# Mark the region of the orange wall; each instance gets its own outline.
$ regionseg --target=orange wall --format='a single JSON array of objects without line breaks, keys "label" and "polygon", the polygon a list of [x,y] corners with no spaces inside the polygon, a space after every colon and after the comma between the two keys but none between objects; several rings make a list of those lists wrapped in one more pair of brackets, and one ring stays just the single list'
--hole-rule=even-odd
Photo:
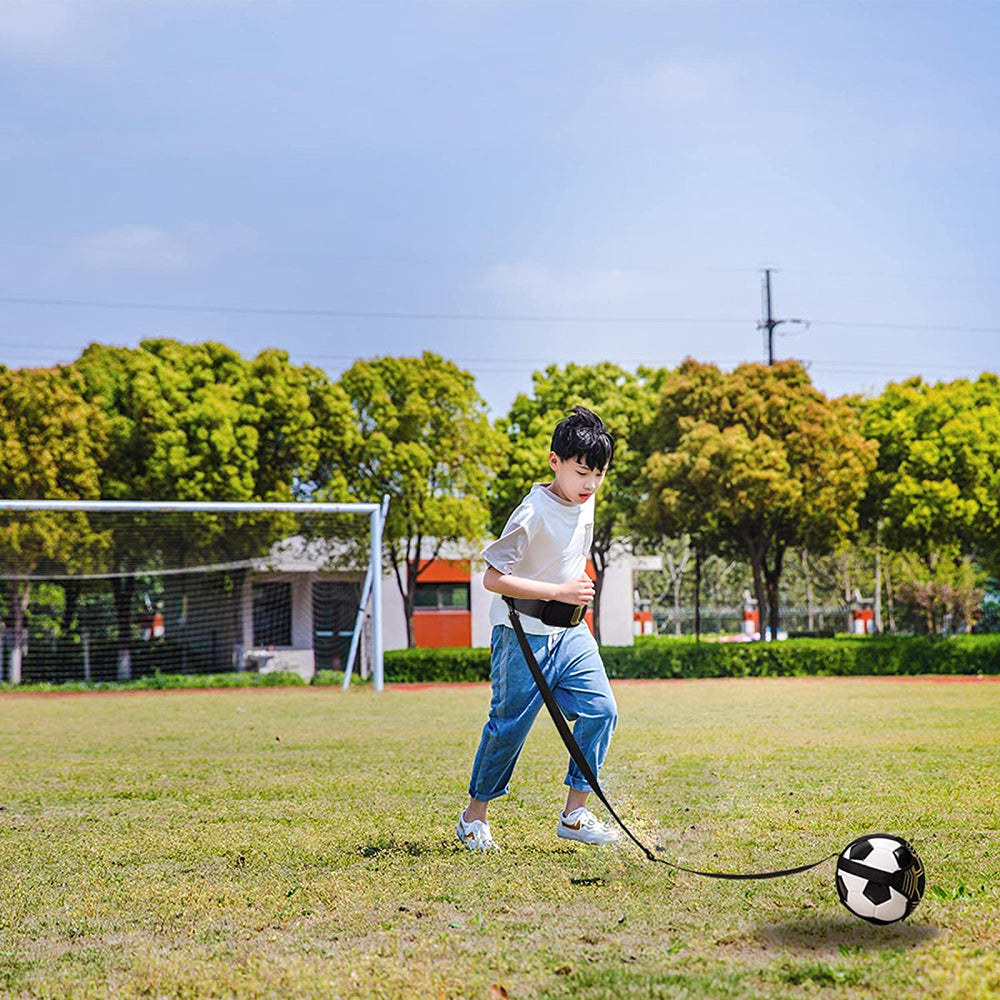
[{"label": "orange wall", "polygon": [[422,568],[417,580],[421,583],[464,583],[470,581],[470,560],[451,560],[437,559],[429,563],[424,570]]},{"label": "orange wall", "polygon": [[[471,647],[471,611],[458,609],[452,610],[414,609],[413,619],[414,643],[419,648]],[[433,561],[421,573],[418,580],[422,583],[456,583],[469,581],[471,568],[469,560],[449,560],[439,559]],[[593,579],[596,575],[592,562],[588,559],[586,569],[587,574]],[[586,615],[587,624],[593,632],[593,610],[589,609]]]},{"label": "orange wall", "polygon": [[415,609],[413,617],[414,643],[418,648],[471,647],[471,612],[466,610],[426,610]]}]

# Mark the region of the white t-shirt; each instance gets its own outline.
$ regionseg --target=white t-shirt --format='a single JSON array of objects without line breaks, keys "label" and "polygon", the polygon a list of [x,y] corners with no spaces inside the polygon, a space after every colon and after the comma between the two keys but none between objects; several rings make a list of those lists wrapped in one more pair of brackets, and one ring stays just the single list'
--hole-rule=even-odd
[{"label": "white t-shirt", "polygon": [[[584,573],[593,538],[595,501],[593,495],[582,504],[576,504],[560,499],[543,484],[537,482],[509,518],[500,538],[483,550],[482,557],[500,573],[556,584],[579,578]],[[500,595],[495,594],[490,607],[490,625],[510,625],[508,607]],[[550,626],[531,616],[521,615],[524,632],[535,634],[550,634],[564,630],[560,627]]]}]

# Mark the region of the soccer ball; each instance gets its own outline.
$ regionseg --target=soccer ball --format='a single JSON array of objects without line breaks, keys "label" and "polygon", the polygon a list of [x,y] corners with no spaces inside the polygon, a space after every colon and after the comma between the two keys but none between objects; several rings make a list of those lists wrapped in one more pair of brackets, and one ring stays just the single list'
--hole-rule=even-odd
[{"label": "soccer ball", "polygon": [[889,834],[869,834],[855,840],[844,849],[837,861],[836,880],[839,897],[844,906],[858,917],[875,924],[889,924],[906,918],[918,904],[925,888],[925,877],[923,865],[913,848],[903,839]]}]

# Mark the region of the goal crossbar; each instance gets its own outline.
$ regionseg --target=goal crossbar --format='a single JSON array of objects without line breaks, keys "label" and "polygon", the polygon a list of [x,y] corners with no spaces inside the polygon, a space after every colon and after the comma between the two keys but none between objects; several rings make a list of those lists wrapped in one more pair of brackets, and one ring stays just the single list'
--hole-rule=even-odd
[{"label": "goal crossbar", "polygon": [[347,513],[372,514],[381,511],[381,506],[375,503],[293,502],[224,502],[208,501],[70,500],[24,500],[0,499],[0,510],[88,510],[97,512],[138,511],[172,512],[195,511],[212,513],[254,511],[261,512],[276,511],[280,512]]}]

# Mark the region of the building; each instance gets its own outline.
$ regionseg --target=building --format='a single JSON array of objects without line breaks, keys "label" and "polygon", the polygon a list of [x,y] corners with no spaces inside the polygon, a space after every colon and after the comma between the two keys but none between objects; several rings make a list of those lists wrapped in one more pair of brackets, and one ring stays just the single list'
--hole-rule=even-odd
[{"label": "building", "polygon": [[[308,678],[318,669],[342,669],[348,658],[361,590],[362,574],[329,570],[329,560],[313,545],[291,539],[279,546],[267,564],[242,574],[237,587],[238,621],[235,657],[237,665],[266,670],[290,670]],[[424,648],[461,646],[488,647],[490,639],[489,607],[492,596],[482,585],[485,563],[454,547],[442,551],[421,575],[416,591],[413,624],[415,646]],[[633,597],[635,571],[656,568],[658,560],[630,555],[623,547],[613,551],[604,575],[601,599],[602,643],[609,645],[631,645],[638,626]],[[383,577],[384,649],[389,650],[407,647],[407,633],[403,599],[393,572]],[[587,617],[592,628],[592,612]]]}]

